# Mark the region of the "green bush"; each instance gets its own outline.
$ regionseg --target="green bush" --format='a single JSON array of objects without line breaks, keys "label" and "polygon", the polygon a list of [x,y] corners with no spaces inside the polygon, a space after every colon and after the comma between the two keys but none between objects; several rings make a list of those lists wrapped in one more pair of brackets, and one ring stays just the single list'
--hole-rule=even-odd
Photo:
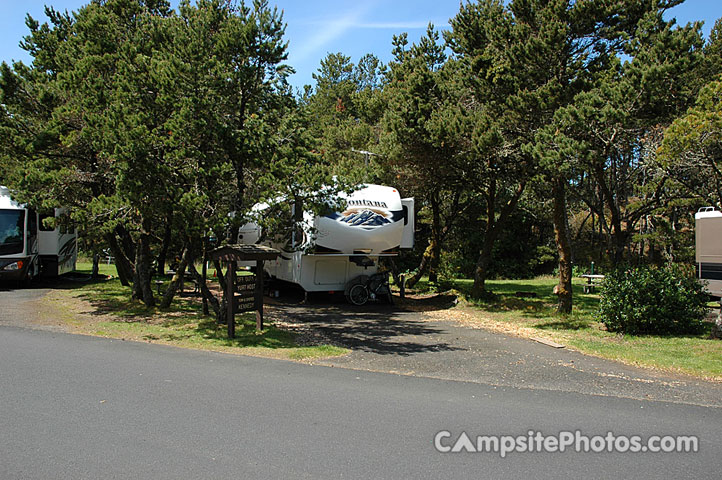
[{"label": "green bush", "polygon": [[671,265],[664,268],[648,267],[618,268],[606,276],[602,286],[600,305],[598,315],[609,331],[633,334],[691,334],[700,332],[703,328],[703,320],[709,310],[706,305],[708,298],[703,286],[694,276],[694,269],[676,265]]}]

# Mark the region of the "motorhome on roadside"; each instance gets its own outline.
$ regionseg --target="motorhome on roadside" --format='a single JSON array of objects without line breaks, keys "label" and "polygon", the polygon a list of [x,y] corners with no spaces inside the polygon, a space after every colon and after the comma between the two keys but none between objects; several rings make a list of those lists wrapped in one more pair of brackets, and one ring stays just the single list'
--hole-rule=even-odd
[{"label": "motorhome on roadside", "polygon": [[[346,208],[341,212],[317,215],[304,211],[300,229],[293,232],[289,239],[264,239],[259,224],[247,223],[240,229],[241,241],[248,244],[259,242],[280,250],[281,254],[276,260],[266,262],[264,270],[273,279],[298,285],[306,292],[344,292],[347,296],[351,286],[367,281],[369,277],[378,272],[380,258],[397,256],[400,249],[413,248],[414,236],[414,198],[401,198],[397,189],[387,186],[367,184],[349,195],[339,194],[340,199],[345,201]],[[295,205],[290,213],[295,216]]]},{"label": "motorhome on roadside", "polygon": [[0,280],[23,282],[29,282],[39,275],[56,276],[75,270],[77,258],[77,233],[62,222],[58,222],[53,226],[47,226],[44,221],[48,216],[59,217],[66,213],[65,209],[57,208],[51,212],[39,213],[13,200],[8,188],[0,186]]}]

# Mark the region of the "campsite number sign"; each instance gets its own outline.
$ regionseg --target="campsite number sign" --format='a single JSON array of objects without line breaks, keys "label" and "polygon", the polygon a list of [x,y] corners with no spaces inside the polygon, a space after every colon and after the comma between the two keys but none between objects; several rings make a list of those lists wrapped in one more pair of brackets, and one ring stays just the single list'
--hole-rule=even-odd
[{"label": "campsite number sign", "polygon": [[234,295],[235,305],[235,312],[245,312],[257,310],[256,301],[256,275],[247,275],[245,276],[236,277],[236,289],[237,295]]},{"label": "campsite number sign", "polygon": [[[228,337],[233,339],[235,335],[235,312],[256,311],[256,327],[258,331],[263,331],[263,289],[262,276],[264,260],[274,260],[280,255],[279,251],[266,246],[239,244],[222,246],[210,252],[211,258],[226,263],[226,283],[224,291],[224,298],[226,299],[227,313]],[[243,276],[236,278],[237,262],[246,262],[255,260],[256,266],[256,272],[261,272],[261,275]]]}]

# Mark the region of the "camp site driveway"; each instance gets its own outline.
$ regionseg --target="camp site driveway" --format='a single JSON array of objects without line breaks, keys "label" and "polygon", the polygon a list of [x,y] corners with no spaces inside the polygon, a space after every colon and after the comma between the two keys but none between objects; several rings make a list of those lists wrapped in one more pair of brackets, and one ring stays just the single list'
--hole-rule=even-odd
[{"label": "camp site driveway", "polygon": [[293,299],[274,303],[268,307],[269,316],[286,322],[300,331],[310,329],[320,334],[325,341],[352,349],[352,353],[346,356],[313,361],[317,364],[339,367],[506,386],[696,404],[722,406],[722,384],[700,380],[690,376],[660,373],[582,354],[568,349],[556,349],[531,340],[468,327],[453,321],[442,321],[421,313],[379,304],[356,307],[338,302],[330,303],[319,300],[307,305]]}]

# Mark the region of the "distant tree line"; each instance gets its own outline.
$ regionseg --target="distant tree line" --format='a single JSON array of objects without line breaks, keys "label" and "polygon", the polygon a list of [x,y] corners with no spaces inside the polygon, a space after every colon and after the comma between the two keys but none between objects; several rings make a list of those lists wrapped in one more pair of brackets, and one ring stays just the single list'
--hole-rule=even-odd
[{"label": "distant tree line", "polygon": [[[48,24],[26,19],[30,32],[22,44],[34,61],[0,66],[0,183],[10,186],[21,200],[39,206],[68,205],[89,250],[111,249],[121,279],[145,305],[156,304],[150,277],[173,257],[197,276],[195,264],[218,242],[234,242],[253,205],[279,198],[314,208],[325,208],[334,189],[321,189],[325,184],[347,189],[364,181],[393,185],[417,201],[417,250],[399,258],[391,268],[410,271],[412,285],[422,277],[473,276],[475,297],[487,294],[486,279],[497,276],[520,277],[557,271],[559,312],[572,311],[572,267],[609,266],[625,262],[658,263],[691,261],[693,214],[697,207],[722,200],[722,22],[717,21],[706,43],[699,23],[680,25],[662,15],[683,0],[480,0],[463,4],[443,35],[431,25],[420,41],[410,44],[405,33],[393,38],[391,61],[386,65],[370,53],[355,63],[343,53],[330,54],[321,61],[313,85],[294,93],[289,85],[283,15],[265,1],[200,0],[171,10],[168,0],[95,0],[70,15],[47,8]],[[274,213],[271,228],[294,228],[290,211]],[[159,303],[169,306],[178,285],[174,281]],[[220,316],[223,307],[205,290],[205,299]]]}]

